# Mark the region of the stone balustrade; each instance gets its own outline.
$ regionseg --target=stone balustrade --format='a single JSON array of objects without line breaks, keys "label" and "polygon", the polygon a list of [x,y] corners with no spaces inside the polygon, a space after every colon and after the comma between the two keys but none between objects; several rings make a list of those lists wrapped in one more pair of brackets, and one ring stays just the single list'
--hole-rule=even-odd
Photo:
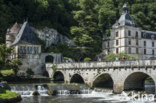
[{"label": "stone balustrade", "polygon": [[[134,61],[120,61],[104,62],[78,62],[68,63],[64,63],[56,64],[58,69],[63,69],[74,68],[72,69],[81,68],[93,68],[108,67],[140,67],[151,66],[155,66],[156,64],[156,60],[136,60]],[[46,67],[52,67],[52,64],[48,63],[47,62]]]}]

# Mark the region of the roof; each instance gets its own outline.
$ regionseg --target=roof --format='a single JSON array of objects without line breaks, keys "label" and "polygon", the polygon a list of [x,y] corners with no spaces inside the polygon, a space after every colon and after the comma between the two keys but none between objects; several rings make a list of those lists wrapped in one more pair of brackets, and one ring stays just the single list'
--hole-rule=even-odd
[{"label": "roof", "polygon": [[141,38],[144,39],[151,39],[156,40],[156,32],[144,30],[142,30],[141,33]]},{"label": "roof", "polygon": [[22,44],[27,44],[40,45],[40,44],[37,39],[30,27],[27,21],[25,22],[24,23],[21,28],[18,34],[16,35],[15,40],[12,45],[15,45],[19,43]]},{"label": "roof", "polygon": [[[135,16],[132,21],[131,17],[129,15],[128,11],[124,12],[123,12],[119,19],[112,27],[112,28],[116,28],[116,26],[127,26],[140,27],[135,21]],[[124,10],[128,10],[128,6],[125,4],[122,9]]]},{"label": "roof", "polygon": [[10,30],[9,34],[17,34],[18,33],[20,29],[20,25],[18,23],[17,25],[17,21],[12,27]]}]

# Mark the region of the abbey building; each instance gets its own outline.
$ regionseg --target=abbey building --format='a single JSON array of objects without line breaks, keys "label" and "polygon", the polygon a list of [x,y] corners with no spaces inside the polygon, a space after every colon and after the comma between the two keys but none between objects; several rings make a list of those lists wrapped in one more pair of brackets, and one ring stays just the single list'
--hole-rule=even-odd
[{"label": "abbey building", "polygon": [[6,37],[6,46],[9,47],[13,48],[13,50],[12,54],[10,54],[8,58],[13,59],[21,59],[23,64],[22,65],[20,68],[20,72],[25,73],[28,68],[31,68],[34,72],[36,74],[42,74],[45,70],[45,65],[46,61],[45,60],[47,56],[51,56],[55,58],[54,59],[53,63],[60,63],[62,60],[62,54],[48,53],[42,53],[41,50],[41,44],[39,43],[37,38],[29,25],[27,21],[22,24],[19,24],[15,23],[12,27],[7,30]]},{"label": "abbey building", "polygon": [[156,48],[155,50],[156,44],[156,32],[144,30],[136,23],[135,17],[134,15],[132,20],[130,16],[129,17],[128,7],[125,3],[124,6],[122,8],[122,14],[118,21],[114,24],[110,30],[110,35],[109,37],[105,37],[103,38],[103,42],[102,49],[103,47],[103,52],[106,56],[109,53],[113,53],[117,54],[121,52],[125,52],[127,54],[133,54],[137,55],[139,59],[147,59],[151,58],[156,57]]}]

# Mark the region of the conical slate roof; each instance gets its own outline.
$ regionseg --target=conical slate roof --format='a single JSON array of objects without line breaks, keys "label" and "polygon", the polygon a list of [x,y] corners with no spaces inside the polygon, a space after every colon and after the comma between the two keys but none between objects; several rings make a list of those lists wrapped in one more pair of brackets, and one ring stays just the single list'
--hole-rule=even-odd
[{"label": "conical slate roof", "polygon": [[12,45],[15,45],[19,43],[20,44],[27,44],[40,45],[40,44],[37,39],[30,27],[27,21],[25,22],[24,23],[21,28],[19,32],[16,36],[15,40]]}]

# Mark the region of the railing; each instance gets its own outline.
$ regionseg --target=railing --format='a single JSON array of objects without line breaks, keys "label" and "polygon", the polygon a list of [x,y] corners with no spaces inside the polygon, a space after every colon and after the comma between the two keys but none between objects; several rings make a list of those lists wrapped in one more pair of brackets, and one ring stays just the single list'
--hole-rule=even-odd
[{"label": "railing", "polygon": [[[74,69],[79,68],[93,68],[108,67],[140,67],[151,66],[155,66],[156,64],[156,60],[138,60],[134,61],[121,61],[105,62],[82,62],[68,63],[64,63],[56,64],[58,69],[61,68],[59,69],[72,68]],[[47,62],[46,67],[52,67],[52,64],[48,63]]]}]

